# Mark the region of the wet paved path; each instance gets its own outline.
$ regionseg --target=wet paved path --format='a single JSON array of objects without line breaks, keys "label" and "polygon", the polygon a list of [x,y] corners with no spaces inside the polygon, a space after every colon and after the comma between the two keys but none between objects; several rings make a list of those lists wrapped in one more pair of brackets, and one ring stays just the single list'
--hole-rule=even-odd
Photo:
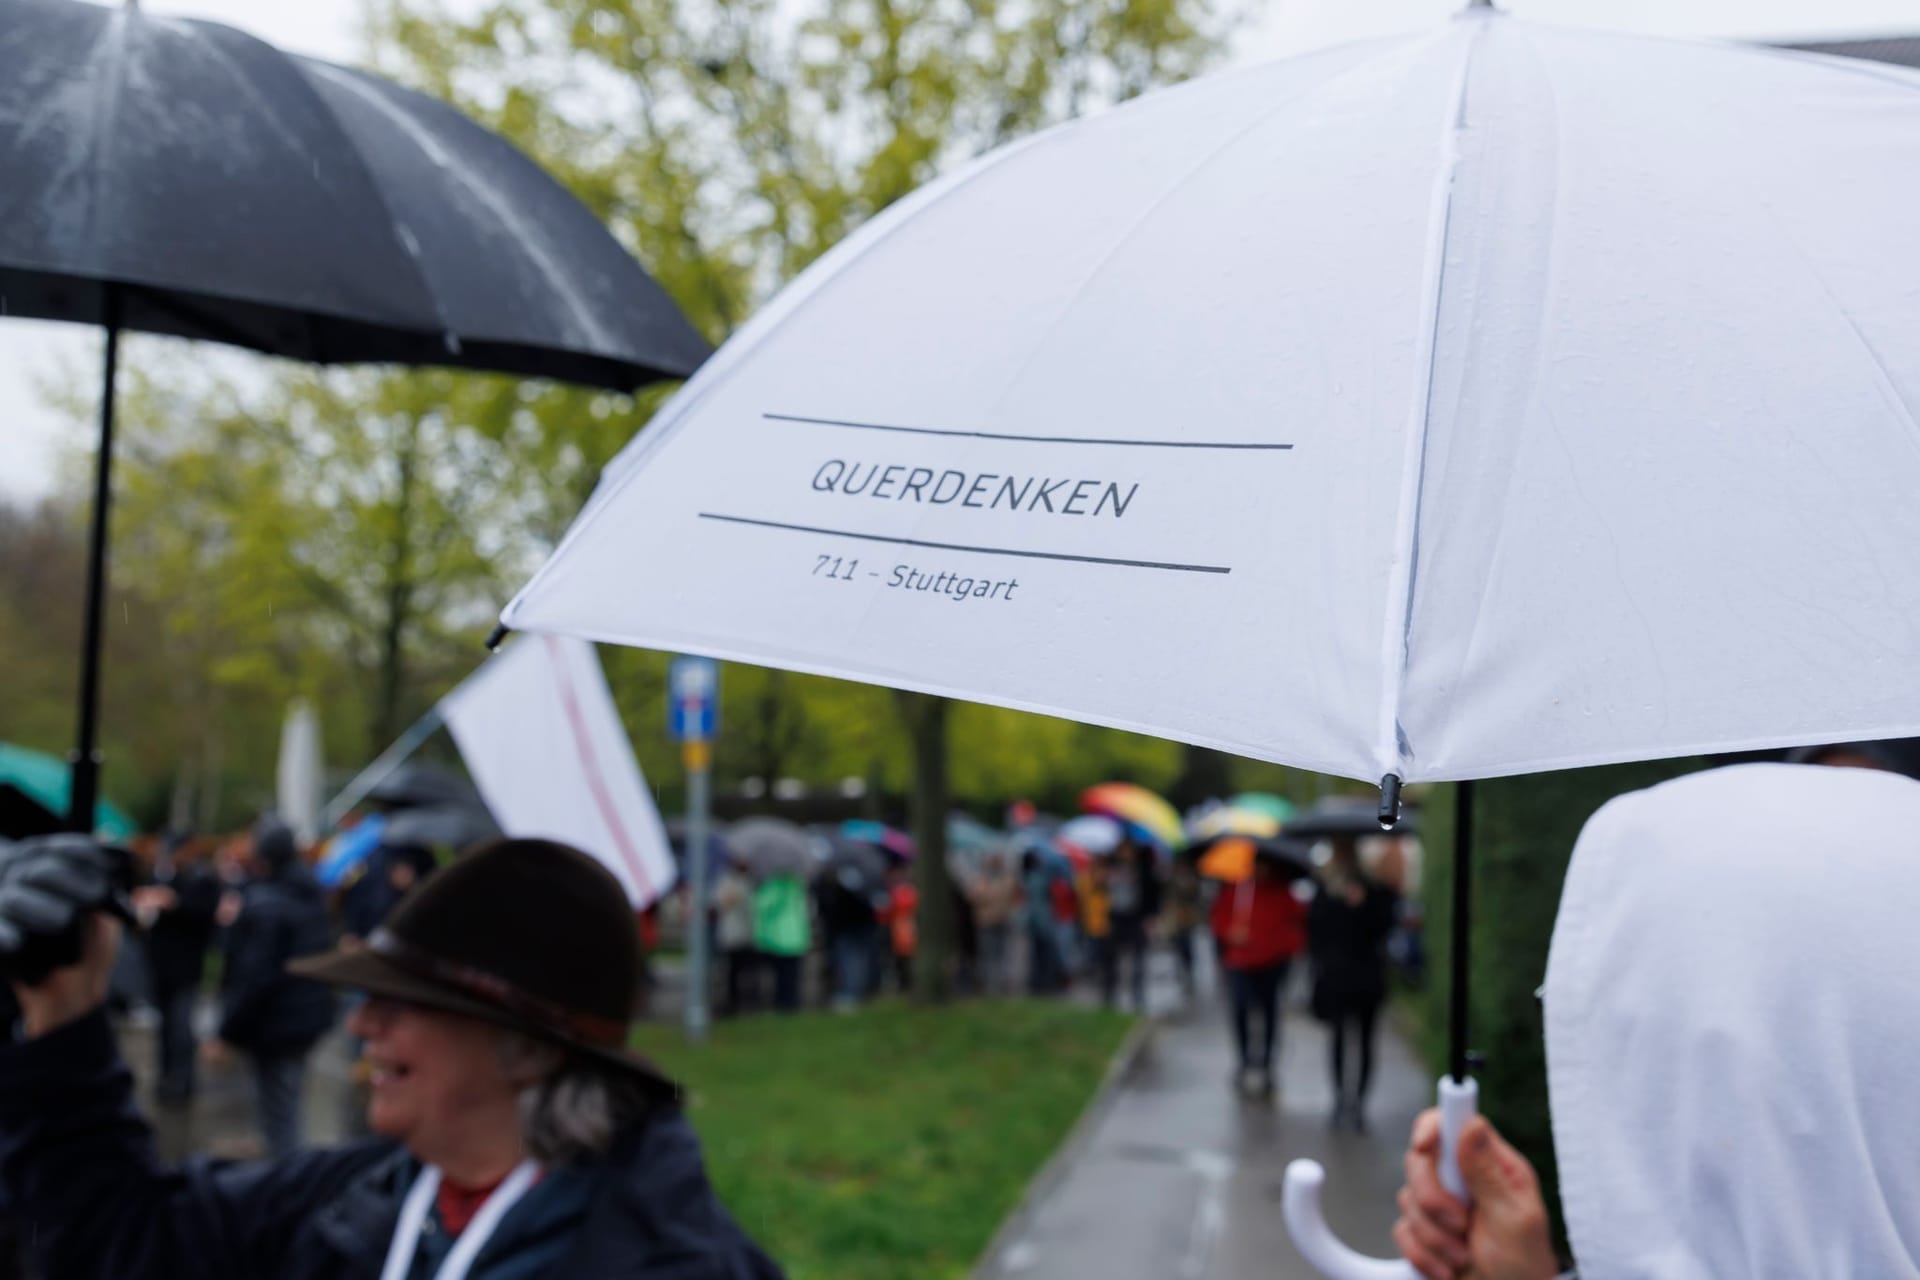
[{"label": "wet paved path", "polygon": [[1283,1034],[1277,1096],[1269,1101],[1244,1101],[1228,1087],[1235,1061],[1226,1013],[1206,981],[1192,1005],[1182,1001],[1169,969],[1156,973],[1148,1005],[1162,1020],[1149,1044],[1060,1176],[1012,1227],[979,1274],[992,1280],[1296,1280],[1315,1275],[1292,1248],[1281,1218],[1281,1180],[1287,1161],[1309,1155],[1327,1165],[1326,1207],[1330,1223],[1354,1247],[1383,1256],[1391,1252],[1392,1197],[1400,1185],[1400,1158],[1412,1118],[1430,1097],[1432,1082],[1383,1018],[1369,1109],[1372,1133],[1333,1132],[1327,1120],[1332,1106],[1325,1031],[1299,1010],[1300,983],[1294,984]]}]

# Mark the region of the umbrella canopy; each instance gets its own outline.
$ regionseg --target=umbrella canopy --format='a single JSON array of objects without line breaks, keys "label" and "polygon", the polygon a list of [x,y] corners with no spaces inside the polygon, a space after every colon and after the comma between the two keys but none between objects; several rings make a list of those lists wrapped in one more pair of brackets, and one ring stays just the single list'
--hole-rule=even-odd
[{"label": "umbrella canopy", "polygon": [[970,885],[983,873],[986,858],[991,854],[1008,852],[1008,835],[962,812],[949,815],[946,827],[949,869],[965,885]]},{"label": "umbrella canopy", "polygon": [[[1370,42],[1195,81],[1008,147],[897,205],[812,267],[663,410],[553,557],[504,614],[512,625],[755,661],[1106,723],[1369,781],[1465,779],[1658,756],[1920,732],[1920,502],[1920,343],[1920,235],[1920,78],[1813,54],[1555,28],[1479,8],[1427,35]],[[858,562],[830,592],[788,567],[800,552]],[[688,549],[636,563],[637,546]]]},{"label": "umbrella canopy", "polygon": [[1379,819],[1379,808],[1370,798],[1351,797],[1329,797],[1299,813],[1284,826],[1286,836],[1309,840],[1325,838],[1418,834],[1418,815],[1404,812],[1391,826],[1383,826]]},{"label": "umbrella canopy", "polygon": [[[19,840],[64,829],[69,808],[71,774],[68,764],[55,757],[0,741],[0,838]],[[110,839],[121,840],[136,834],[137,827],[121,809],[103,798],[95,803],[93,831]]]},{"label": "umbrella canopy", "polygon": [[362,797],[367,802],[395,810],[431,806],[478,806],[482,803],[476,790],[468,780],[448,768],[425,761],[416,760],[402,764]]},{"label": "umbrella canopy", "polygon": [[[72,0],[0,0],[0,158],[8,180],[0,226],[0,294],[10,315],[81,321],[221,342],[313,362],[374,361],[446,365],[560,379],[619,390],[692,372],[708,349],[670,300],[588,210],[522,152],[442,102],[366,73],[290,54],[227,26]],[[117,317],[110,316],[107,285],[120,286]]]},{"label": "umbrella canopy", "polygon": [[867,845],[901,861],[911,861],[916,855],[916,847],[912,837],[905,832],[876,821],[855,819],[843,822],[838,833],[847,840]]},{"label": "umbrella canopy", "polygon": [[[1920,235],[1920,78],[1817,55],[1552,28],[1476,6],[1443,28],[1198,80],[1002,149],[895,206],[813,265],[663,410],[502,619],[510,625],[769,664],[1107,724],[1384,785],[1478,778],[1660,757],[1920,733],[1920,448]],[[1469,858],[1456,868],[1450,1074],[1465,1099]],[[791,566],[808,554],[839,566],[831,592]]]},{"label": "umbrella canopy", "polygon": [[431,850],[462,851],[478,843],[499,837],[501,833],[499,826],[484,808],[473,804],[446,803],[405,808],[394,813],[388,818],[381,833],[380,844],[391,847],[408,846]]},{"label": "umbrella canopy", "polygon": [[336,834],[325,843],[315,869],[315,877],[322,887],[330,889],[340,886],[354,870],[366,862],[380,845],[387,820],[383,814],[370,814],[351,827]]},{"label": "umbrella canopy", "polygon": [[107,336],[90,548],[72,806],[84,812],[98,791],[97,728],[118,335],[125,329],[207,339],[312,362],[372,361],[453,366],[559,379],[621,391],[689,373],[708,353],[703,339],[587,209],[518,150],[439,101],[362,72],[288,54],[228,27],[71,0],[0,0],[0,174],[0,314],[104,324]]},{"label": "umbrella canopy", "polygon": [[1054,836],[1055,843],[1065,848],[1070,856],[1074,852],[1097,857],[1109,855],[1117,849],[1127,833],[1123,823],[1107,815],[1087,815],[1065,822]]},{"label": "umbrella canopy", "polygon": [[812,874],[817,864],[811,839],[804,829],[786,820],[772,817],[753,817],[733,824],[726,832],[726,840],[733,857],[758,879],[791,876],[805,878]]},{"label": "umbrella canopy", "polygon": [[1285,822],[1295,813],[1295,805],[1289,800],[1276,794],[1264,792],[1248,792],[1235,795],[1227,802],[1230,807],[1239,810],[1264,814],[1281,823]]},{"label": "umbrella canopy", "polygon": [[1008,835],[965,814],[956,813],[949,816],[946,826],[946,834],[949,850],[973,856],[981,856],[989,852],[1006,849]]},{"label": "umbrella canopy", "polygon": [[1281,822],[1271,814],[1230,805],[1219,805],[1187,823],[1189,835],[1196,841],[1204,841],[1224,836],[1274,837],[1281,831]]},{"label": "umbrella canopy", "polygon": [[1185,845],[1185,831],[1178,812],[1166,801],[1152,792],[1133,784],[1114,782],[1092,787],[1082,794],[1081,805],[1089,814],[1104,814],[1125,823],[1130,830],[1162,849],[1177,850]]},{"label": "umbrella canopy", "polygon": [[1267,859],[1288,879],[1304,879],[1312,876],[1310,848],[1301,842],[1279,838],[1263,839],[1241,836],[1226,836],[1197,847],[1196,869],[1205,877],[1235,884],[1252,876],[1257,859]]}]

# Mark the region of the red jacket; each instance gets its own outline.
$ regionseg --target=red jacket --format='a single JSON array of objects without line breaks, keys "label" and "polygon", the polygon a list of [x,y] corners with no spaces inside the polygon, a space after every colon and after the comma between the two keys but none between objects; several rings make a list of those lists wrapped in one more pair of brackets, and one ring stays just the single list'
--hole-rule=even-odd
[{"label": "red jacket", "polygon": [[1223,943],[1222,960],[1228,970],[1246,970],[1268,967],[1291,959],[1306,948],[1306,907],[1295,896],[1289,884],[1251,879],[1223,886],[1212,907],[1210,925],[1213,934]]}]

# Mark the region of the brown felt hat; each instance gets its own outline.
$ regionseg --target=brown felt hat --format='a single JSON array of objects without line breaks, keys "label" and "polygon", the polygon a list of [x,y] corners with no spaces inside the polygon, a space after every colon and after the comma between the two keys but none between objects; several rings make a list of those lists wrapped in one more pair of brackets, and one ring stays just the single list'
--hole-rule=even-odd
[{"label": "brown felt hat", "polygon": [[637,1074],[665,1096],[677,1099],[680,1090],[654,1064],[627,1049],[632,1013],[642,974],[641,943],[626,893],[616,878],[589,855],[561,843],[530,839],[502,839],[478,846],[411,892],[364,945],[292,960],[287,969],[298,976],[482,1020],[560,1044]]}]

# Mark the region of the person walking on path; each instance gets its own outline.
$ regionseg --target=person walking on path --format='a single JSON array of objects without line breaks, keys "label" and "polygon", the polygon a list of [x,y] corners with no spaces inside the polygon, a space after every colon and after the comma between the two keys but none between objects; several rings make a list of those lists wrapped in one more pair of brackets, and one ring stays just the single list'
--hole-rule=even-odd
[{"label": "person walking on path", "polygon": [[[1373,1074],[1377,1018],[1387,992],[1387,942],[1398,916],[1397,894],[1368,878],[1361,866],[1353,837],[1338,837],[1309,910],[1308,939],[1313,965],[1312,1005],[1315,1016],[1330,1026],[1334,1126],[1348,1124],[1357,1132],[1366,1132],[1365,1102]],[[1351,1031],[1357,1053],[1357,1075],[1351,1087],[1347,1084],[1348,1036]]]},{"label": "person walking on path", "polygon": [[[1304,949],[1306,941],[1306,909],[1273,859],[1256,856],[1251,876],[1223,887],[1215,899],[1209,921],[1227,978],[1239,1064],[1234,1084],[1243,1092],[1269,1097],[1274,1093],[1274,1065],[1280,1036],[1281,1000],[1292,960]],[[1257,1015],[1260,1023],[1259,1039],[1255,1040],[1252,1023]]]},{"label": "person walking on path", "polygon": [[762,968],[771,973],[774,989],[771,1006],[780,1013],[797,1013],[801,1006],[801,976],[803,959],[811,951],[811,921],[807,891],[798,876],[783,874],[769,877],[758,885],[753,894],[753,940]]},{"label": "person walking on path", "polygon": [[756,956],[754,944],[753,886],[751,881],[732,860],[727,860],[712,892],[715,918],[714,939],[722,957],[724,984],[720,1011],[722,1016],[737,1016],[748,1007],[753,985]]},{"label": "person walking on path", "polygon": [[102,1002],[120,926],[95,907],[106,884],[107,856],[89,839],[70,835],[29,842],[0,855],[0,941],[85,920],[82,959],[35,985],[14,984],[21,1033],[0,1046],[0,1198],[33,1223],[42,1272],[66,1280],[365,1280],[377,1276],[526,1280],[546,1276],[640,1280],[780,1280],[781,1271],[736,1225],[710,1186],[677,1086],[627,1048],[639,970],[638,944],[625,890],[594,858],[566,846],[535,840],[500,840],[463,856],[404,902],[365,946],[296,961],[301,974],[368,993],[353,1018],[375,1067],[368,1122],[376,1137],[251,1163],[192,1161],[176,1169],[158,1165]]},{"label": "person walking on path", "polygon": [[307,1061],[314,1047],[332,1026],[335,1014],[333,994],[319,983],[287,973],[286,964],[292,958],[325,950],[332,940],[322,891],[300,860],[294,833],[275,819],[264,819],[254,830],[249,862],[254,879],[246,886],[228,934],[219,1040],[248,1057],[254,1082],[260,1128],[270,1155],[286,1155],[301,1146]]},{"label": "person walking on path", "polygon": [[886,913],[886,925],[896,981],[902,995],[911,994],[913,983],[913,969],[918,940],[917,923],[918,892],[912,883],[910,870],[905,865],[897,865],[888,870],[889,898]]},{"label": "person walking on path", "polygon": [[1203,888],[1199,874],[1191,862],[1183,859],[1175,865],[1167,879],[1164,892],[1165,908],[1163,915],[1166,939],[1176,961],[1183,998],[1191,1003],[1197,990],[1196,975],[1195,933],[1204,919]]},{"label": "person walking on path", "polygon": [[1146,1012],[1146,980],[1152,931],[1160,912],[1162,891],[1153,851],[1127,836],[1111,855],[1106,887],[1109,922],[1109,960],[1102,972],[1103,999],[1108,1006],[1113,1006],[1121,965],[1128,967],[1128,988],[1135,1011]]},{"label": "person walking on path", "polygon": [[991,995],[1010,995],[1013,991],[1011,968],[1011,933],[1022,899],[1021,884],[1010,868],[1005,854],[995,850],[983,857],[980,873],[969,889],[979,933],[984,993]]},{"label": "person walking on path", "polygon": [[1079,910],[1078,928],[1083,943],[1082,954],[1083,973],[1090,970],[1099,984],[1104,1005],[1112,1007],[1117,989],[1117,955],[1113,948],[1109,890],[1112,867],[1104,860],[1096,860],[1079,873],[1076,885]]},{"label": "person walking on path", "polygon": [[1066,968],[1053,907],[1053,888],[1058,877],[1039,854],[1029,850],[1022,858],[1023,919],[1028,943],[1026,990],[1031,997],[1058,993],[1066,979]]},{"label": "person walking on path", "polygon": [[184,1106],[194,1096],[198,1047],[193,1016],[214,934],[221,887],[214,873],[201,862],[193,840],[179,835],[164,842],[155,860],[150,883],[133,890],[132,903],[143,928],[153,995],[161,1018],[157,1040],[156,1100],[163,1105]]}]

